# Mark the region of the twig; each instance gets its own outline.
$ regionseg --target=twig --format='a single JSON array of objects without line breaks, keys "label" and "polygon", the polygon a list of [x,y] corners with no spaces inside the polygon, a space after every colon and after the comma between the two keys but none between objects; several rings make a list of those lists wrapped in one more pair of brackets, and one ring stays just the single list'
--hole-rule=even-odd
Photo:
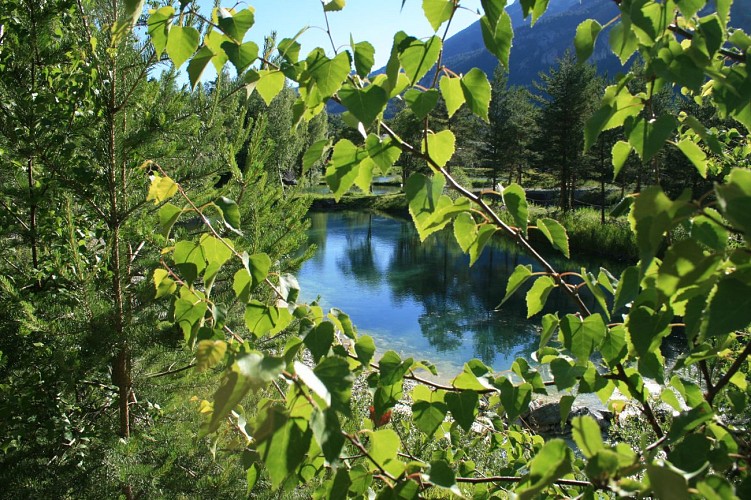
[{"label": "twig", "polygon": [[174,374],[182,372],[187,370],[196,366],[195,361],[186,366],[177,369],[169,370],[157,373],[145,375],[145,378],[155,378]]},{"label": "twig", "polygon": [[[397,481],[394,476],[384,469],[382,465],[372,457],[368,451],[355,435],[342,431],[342,435],[352,443],[361,453],[365,457],[374,465],[377,467],[383,477],[393,482]],[[391,483],[390,486],[394,486]]]},{"label": "twig", "polygon": [[718,381],[716,385],[707,391],[706,395],[706,399],[710,406],[712,405],[715,398],[722,388],[729,383],[730,379],[734,376],[747,360],[747,359],[751,354],[751,342],[749,342],[741,353],[722,378]]},{"label": "twig", "polygon": [[[456,482],[460,483],[479,484],[493,482],[507,482],[518,483],[527,478],[514,476],[489,476],[487,477],[472,478],[470,477],[456,477]],[[597,489],[607,489],[609,488],[599,486],[591,482],[585,481],[566,479],[559,479],[554,482],[554,484],[563,486],[594,487]]]}]

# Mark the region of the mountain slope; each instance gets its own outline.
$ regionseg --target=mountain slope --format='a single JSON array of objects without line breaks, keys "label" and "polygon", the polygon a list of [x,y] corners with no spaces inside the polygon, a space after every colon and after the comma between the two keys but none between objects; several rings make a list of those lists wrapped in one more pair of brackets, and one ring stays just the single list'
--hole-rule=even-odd
[{"label": "mountain slope", "polygon": [[[619,12],[614,2],[606,0],[554,0],[540,20],[532,27],[523,19],[519,2],[507,7],[515,33],[510,59],[509,83],[519,85],[531,85],[541,72],[547,71],[567,50],[573,50],[573,41],[577,26],[586,19],[595,19],[603,25],[616,17]],[[457,73],[464,73],[473,67],[478,67],[491,76],[498,63],[497,59],[484,48],[479,21],[446,40],[443,63]],[[593,54],[589,61],[596,65],[599,73],[613,76],[623,70],[619,60],[610,52],[608,45],[609,29],[600,34]],[[735,0],[731,12],[731,26],[751,32],[751,0]]]},{"label": "mountain slope", "polygon": [[[597,19],[602,25],[617,16],[618,8],[613,2],[598,0],[565,0],[552,3],[547,13],[532,27],[522,19],[521,8],[518,1],[508,8],[513,23],[515,35],[510,58],[509,80],[511,84],[529,85],[541,71],[545,71],[569,49],[573,50],[573,40],[578,24],[588,18]],[[474,67],[478,67],[491,76],[498,63],[497,59],[484,48],[479,21],[446,41],[444,59],[445,65],[458,73],[463,73]],[[606,43],[601,38],[590,61],[598,66],[598,71],[614,74],[620,65],[616,57],[610,54]],[[607,36],[607,33],[601,33],[601,37]]]}]

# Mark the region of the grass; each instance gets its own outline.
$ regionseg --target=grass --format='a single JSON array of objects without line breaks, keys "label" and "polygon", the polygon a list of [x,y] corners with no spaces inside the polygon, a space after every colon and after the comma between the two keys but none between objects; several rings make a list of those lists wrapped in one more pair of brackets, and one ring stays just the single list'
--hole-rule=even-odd
[{"label": "grass", "polygon": [[395,215],[408,215],[408,206],[406,196],[402,193],[376,195],[354,194],[345,194],[337,203],[332,194],[314,196],[311,210],[326,211],[367,210],[382,212]]}]

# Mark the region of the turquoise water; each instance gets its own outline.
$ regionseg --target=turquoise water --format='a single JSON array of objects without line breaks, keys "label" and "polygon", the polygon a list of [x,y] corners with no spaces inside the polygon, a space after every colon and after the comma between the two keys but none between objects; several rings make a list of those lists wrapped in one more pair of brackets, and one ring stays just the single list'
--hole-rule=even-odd
[{"label": "turquoise water", "polygon": [[[498,371],[506,371],[517,357],[529,359],[537,348],[539,316],[527,321],[524,293],[518,293],[497,310],[504,294],[508,276],[518,264],[532,264],[531,260],[500,245],[489,245],[473,268],[448,231],[436,234],[421,244],[411,222],[372,214],[355,212],[311,213],[310,243],[317,245],[316,254],[304,264],[298,276],[304,301],[319,299],[325,310],[335,306],[350,315],[359,333],[373,336],[380,353],[393,349],[403,357],[430,361],[436,365],[443,379],[459,373],[466,360],[478,358]],[[555,290],[549,298],[547,310],[572,311],[569,301]],[[580,269],[582,264],[559,260],[555,265],[560,269]]]}]

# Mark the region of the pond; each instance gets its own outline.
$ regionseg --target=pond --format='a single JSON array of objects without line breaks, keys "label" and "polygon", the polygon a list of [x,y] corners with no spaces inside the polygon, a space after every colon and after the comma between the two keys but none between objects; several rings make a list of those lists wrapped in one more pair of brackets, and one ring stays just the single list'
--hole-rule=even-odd
[{"label": "pond", "polygon": [[[380,353],[393,350],[406,357],[429,361],[436,365],[442,378],[456,375],[466,361],[476,357],[498,371],[507,370],[517,357],[531,358],[538,345],[539,316],[527,321],[524,293],[517,293],[500,308],[496,309],[503,298],[508,277],[518,264],[533,264],[529,258],[499,244],[490,245],[470,269],[468,257],[463,254],[449,231],[434,234],[422,245],[411,221],[362,212],[310,213],[309,242],[318,246],[315,255],[302,266],[298,276],[304,301],[319,299],[325,311],[334,306],[350,315],[359,333],[373,336]],[[548,300],[547,311],[572,312],[569,299],[554,291]],[[561,259],[553,264],[560,269],[579,270],[582,264]],[[593,263],[584,263],[594,270]]]}]

